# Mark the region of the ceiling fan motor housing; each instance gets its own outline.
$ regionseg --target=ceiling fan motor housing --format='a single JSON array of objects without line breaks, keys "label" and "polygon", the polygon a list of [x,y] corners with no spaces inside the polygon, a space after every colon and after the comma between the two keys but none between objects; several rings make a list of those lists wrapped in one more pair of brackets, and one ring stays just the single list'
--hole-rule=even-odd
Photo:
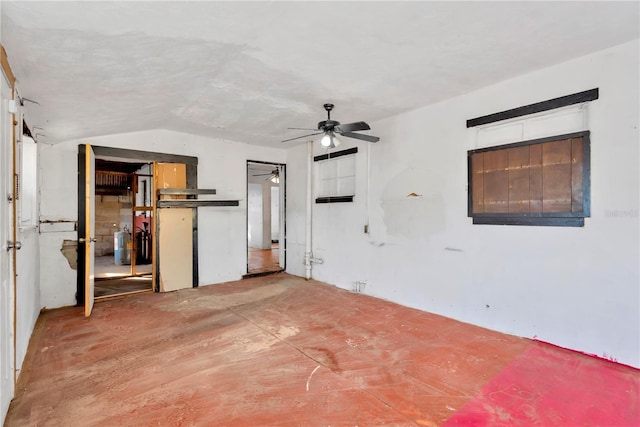
[{"label": "ceiling fan motor housing", "polygon": [[332,120],[325,120],[327,121],[322,121],[318,123],[318,129],[321,130],[326,131],[333,130],[335,126],[339,126],[340,122]]}]

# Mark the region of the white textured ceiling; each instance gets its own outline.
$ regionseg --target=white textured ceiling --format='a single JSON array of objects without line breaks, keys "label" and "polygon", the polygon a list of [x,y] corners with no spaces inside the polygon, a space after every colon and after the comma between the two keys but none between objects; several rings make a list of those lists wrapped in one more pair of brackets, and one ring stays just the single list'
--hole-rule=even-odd
[{"label": "white textured ceiling", "polygon": [[153,1],[63,2],[2,1],[2,39],[23,96],[40,104],[26,103],[29,125],[38,127],[40,141],[53,143],[76,138],[160,128],[240,142],[283,147],[280,140],[304,134],[286,127],[313,127],[327,116],[321,105],[329,101],[337,105],[331,117],[344,123],[361,120],[370,122],[456,96],[502,80],[638,38],[638,2],[257,2],[157,2]]}]

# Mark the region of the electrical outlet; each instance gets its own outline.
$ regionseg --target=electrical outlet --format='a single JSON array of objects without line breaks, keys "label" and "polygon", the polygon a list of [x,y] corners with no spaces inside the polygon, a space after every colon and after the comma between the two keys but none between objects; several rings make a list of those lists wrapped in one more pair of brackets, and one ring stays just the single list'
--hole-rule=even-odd
[{"label": "electrical outlet", "polygon": [[355,281],[354,283],[353,292],[359,293],[363,292],[365,287],[366,287],[367,282],[363,280],[359,281]]}]

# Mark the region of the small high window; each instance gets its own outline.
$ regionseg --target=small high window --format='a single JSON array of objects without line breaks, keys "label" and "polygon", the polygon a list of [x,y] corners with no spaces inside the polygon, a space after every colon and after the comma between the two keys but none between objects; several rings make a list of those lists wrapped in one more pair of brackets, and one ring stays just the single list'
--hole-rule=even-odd
[{"label": "small high window", "polygon": [[318,182],[316,203],[325,203],[352,202],[355,195],[356,185],[356,159],[357,147],[340,151],[320,156],[316,156],[314,160],[318,165]]}]

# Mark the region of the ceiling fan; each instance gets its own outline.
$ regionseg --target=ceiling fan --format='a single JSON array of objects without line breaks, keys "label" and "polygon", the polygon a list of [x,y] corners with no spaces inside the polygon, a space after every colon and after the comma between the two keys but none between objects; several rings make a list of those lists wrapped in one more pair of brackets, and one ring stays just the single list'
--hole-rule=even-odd
[{"label": "ceiling fan", "polygon": [[255,177],[262,176],[266,176],[268,177],[264,180],[270,181],[274,183],[279,183],[279,171],[277,168],[273,170],[272,169],[271,173],[261,174],[257,174],[251,175]]},{"label": "ceiling fan", "polygon": [[[323,108],[327,111],[327,120],[319,122],[317,126],[317,132],[281,141],[285,142],[325,133],[321,140],[321,145],[330,148],[334,148],[340,144],[339,140],[336,136],[336,134],[343,136],[362,140],[370,142],[377,142],[381,139],[379,137],[356,133],[354,131],[370,130],[370,126],[366,123],[362,121],[345,124],[339,122],[331,119],[330,114],[334,107],[332,103],[326,103]],[[294,128],[287,129],[308,130],[314,130],[316,129]]]}]

